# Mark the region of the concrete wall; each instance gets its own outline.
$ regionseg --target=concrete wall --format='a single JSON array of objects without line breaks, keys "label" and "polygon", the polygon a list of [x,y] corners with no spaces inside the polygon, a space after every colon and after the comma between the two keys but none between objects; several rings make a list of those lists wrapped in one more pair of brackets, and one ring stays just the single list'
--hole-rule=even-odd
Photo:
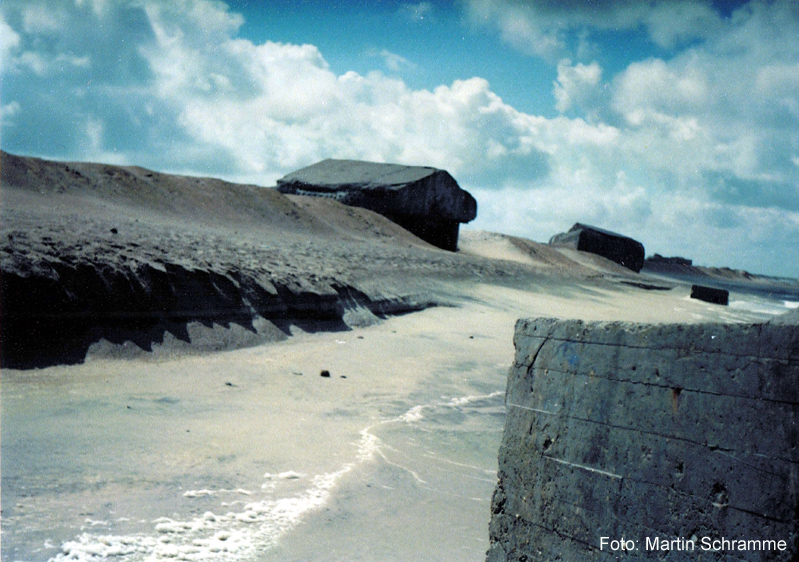
[{"label": "concrete wall", "polygon": [[[799,325],[648,325],[536,319],[519,321],[515,331],[516,356],[507,387],[508,416],[499,456],[499,480],[492,504],[488,561],[699,560],[791,561],[799,559]],[[724,544],[724,551],[703,550],[703,541],[728,540],[786,541],[782,544]],[[611,550],[610,541],[624,538],[632,551]]]}]

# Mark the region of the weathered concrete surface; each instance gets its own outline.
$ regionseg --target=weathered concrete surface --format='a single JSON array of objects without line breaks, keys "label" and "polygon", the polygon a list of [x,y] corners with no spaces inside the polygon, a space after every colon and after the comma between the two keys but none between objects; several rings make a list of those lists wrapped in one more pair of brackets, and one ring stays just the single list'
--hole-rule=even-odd
[{"label": "weathered concrete surface", "polygon": [[799,308],[798,308],[777,316],[768,322],[771,324],[799,324]]},{"label": "weathered concrete surface", "polygon": [[475,199],[459,186],[448,172],[434,168],[347,160],[328,159],[286,175],[277,181],[277,188],[281,193],[332,198],[347,205],[365,208],[380,213],[433,245],[453,251],[457,248],[459,224],[471,221],[476,217],[477,207]]},{"label": "weathered concrete surface", "polygon": [[[794,561],[799,555],[799,326],[788,324],[734,325],[730,324],[658,325],[520,319],[515,334],[516,355],[507,386],[507,419],[499,457],[499,479],[492,505],[488,561],[701,560]],[[785,550],[702,551],[704,539],[785,541]],[[627,553],[601,548],[602,538],[633,540],[636,550]],[[654,539],[670,541],[671,550],[652,550]],[[695,551],[688,551],[692,537],[697,541]]]},{"label": "weathered concrete surface", "polygon": [[550,239],[549,244],[571,247],[578,250],[592,253],[602,256],[638,273],[643,267],[645,258],[645,250],[643,244],[629,237],[596,227],[576,222],[568,232],[555,235]]}]

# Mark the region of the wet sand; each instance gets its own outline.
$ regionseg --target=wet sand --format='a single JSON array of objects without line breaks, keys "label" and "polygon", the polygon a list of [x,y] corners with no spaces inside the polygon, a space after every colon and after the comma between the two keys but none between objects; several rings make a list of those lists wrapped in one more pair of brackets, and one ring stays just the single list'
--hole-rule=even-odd
[{"label": "wet sand", "polygon": [[513,356],[512,335],[516,317],[547,316],[656,321],[746,321],[767,316],[693,301],[677,291],[655,292],[632,288],[606,289],[579,285],[566,292],[543,285],[536,291],[475,284],[461,287],[458,306],[437,307],[345,332],[295,335],[285,341],[239,350],[167,359],[114,360],[93,356],[83,365],[3,373],[3,560],[97,559],[117,553],[130,560],[173,557],[210,560],[419,560],[482,560],[487,546],[488,508],[495,480],[496,456],[504,418],[503,396],[507,371]]}]

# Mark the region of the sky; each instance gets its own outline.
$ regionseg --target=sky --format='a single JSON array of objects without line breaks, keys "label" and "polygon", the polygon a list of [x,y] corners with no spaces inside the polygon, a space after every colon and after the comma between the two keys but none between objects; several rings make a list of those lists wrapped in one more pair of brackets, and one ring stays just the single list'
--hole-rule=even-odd
[{"label": "sky", "polygon": [[51,159],[137,165],[164,172],[211,176],[270,187],[286,173],[330,157],[430,166],[446,170],[478,200],[478,218],[467,227],[527,237],[541,242],[581,221],[641,240],[648,254],[689,257],[701,265],[724,266],[778,276],[799,277],[799,3],[792,0],[734,2],[688,1],[462,0],[458,1],[320,0],[3,0],[0,6],[0,145],[5,152]]}]

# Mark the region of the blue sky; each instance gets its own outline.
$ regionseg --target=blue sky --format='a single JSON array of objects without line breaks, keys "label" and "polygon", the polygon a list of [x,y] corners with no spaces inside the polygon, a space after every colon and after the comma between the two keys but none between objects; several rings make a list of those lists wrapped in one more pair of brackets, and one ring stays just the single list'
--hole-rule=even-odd
[{"label": "blue sky", "polygon": [[799,278],[799,3],[786,0],[774,2],[482,0],[411,2],[387,1],[36,0],[6,0],[0,4],[0,96],[3,150],[46,158],[140,165],[161,171],[213,176],[270,187],[283,174],[325,158],[350,158],[433,166],[446,169],[479,200],[478,218],[469,226],[543,240],[579,221],[622,232],[644,242],[648,254],[683,255],[702,263]]}]

